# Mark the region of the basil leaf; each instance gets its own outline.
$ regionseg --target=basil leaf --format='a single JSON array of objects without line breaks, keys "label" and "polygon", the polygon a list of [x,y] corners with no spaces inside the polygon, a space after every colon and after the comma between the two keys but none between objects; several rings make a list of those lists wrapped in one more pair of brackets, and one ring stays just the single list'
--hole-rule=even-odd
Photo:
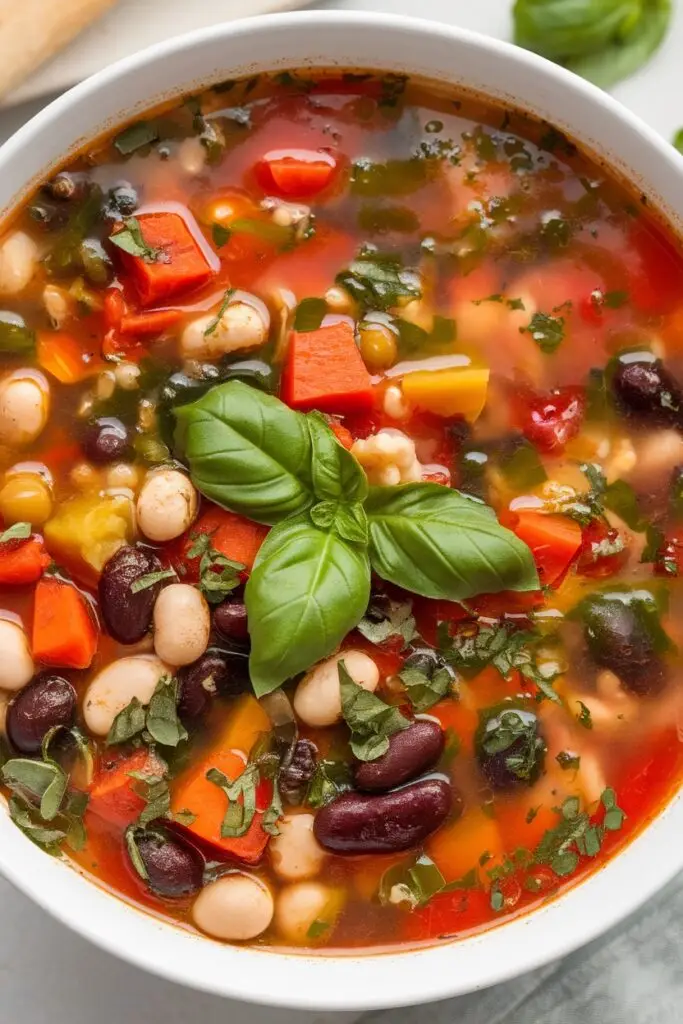
[{"label": "basil leaf", "polygon": [[206,774],[206,779],[216,785],[223,790],[228,800],[228,806],[221,827],[220,833],[222,838],[235,838],[245,835],[253,822],[256,812],[256,786],[259,778],[257,769],[254,764],[249,764],[241,774],[233,781],[229,780],[225,774],[217,769],[211,768]]},{"label": "basil leaf", "polygon": [[537,589],[540,585],[530,549],[511,532],[500,525],[489,507],[456,491],[436,484],[419,483],[387,487],[372,487],[366,505],[370,531],[370,558],[374,570],[386,580],[422,596],[458,601],[483,593],[495,593],[506,590],[525,591]]},{"label": "basil leaf", "polygon": [[170,817],[170,793],[167,780],[163,776],[134,771],[128,773],[131,779],[142,784],[135,788],[135,792],[145,801],[145,806],[139,816],[136,824],[144,828],[156,820]]},{"label": "basil leaf", "polygon": [[314,493],[318,499],[342,500],[346,502],[355,502],[362,501],[367,497],[368,491],[367,477],[355,457],[338,440],[321,414],[317,412],[312,412],[306,416],[311,442],[311,474]]},{"label": "basil leaf", "polygon": [[145,727],[146,713],[145,709],[137,697],[133,697],[130,703],[117,714],[113,721],[105,741],[106,745],[110,746],[126,742],[141,733]]},{"label": "basil leaf", "polygon": [[193,542],[188,551],[188,558],[200,557],[198,588],[210,604],[220,604],[227,595],[241,583],[241,574],[247,568],[244,564],[231,560],[212,547],[211,540],[211,535],[206,533],[198,533],[191,536]]},{"label": "basil leaf", "polygon": [[345,761],[322,760],[317,763],[306,794],[305,803],[309,806],[317,809],[325,805],[342,793],[352,788],[352,779],[350,767]]},{"label": "basil leaf", "polygon": [[17,522],[5,530],[0,535],[0,543],[4,543],[12,540],[25,539],[30,538],[32,531],[31,524],[27,522]]},{"label": "basil leaf", "polygon": [[399,672],[399,677],[405,687],[412,707],[418,714],[426,711],[450,693],[454,685],[454,678],[452,673],[445,667],[438,669],[431,677],[418,669],[409,667]]},{"label": "basil leaf", "polygon": [[256,695],[263,696],[311,665],[334,652],[344,637],[359,621],[368,603],[370,587],[370,571],[366,552],[350,545],[332,532],[323,532],[301,517],[280,524],[270,532],[260,550],[246,587],[245,596],[251,638],[250,675]]},{"label": "basil leaf", "polygon": [[5,763],[0,771],[3,783],[12,791],[37,806],[44,821],[52,821],[59,812],[68,786],[68,777],[57,763],[33,760],[26,758],[13,758]]},{"label": "basil leaf", "polygon": [[130,586],[131,593],[135,594],[140,592],[153,586],[157,583],[165,579],[176,578],[176,573],[174,569],[169,569],[148,573],[134,580]]},{"label": "basil leaf", "polygon": [[54,828],[47,828],[35,821],[35,810],[14,794],[9,801],[9,811],[11,820],[29,839],[46,852],[54,855],[58,853],[62,842],[66,839],[66,833],[62,830]]},{"label": "basil leaf", "polygon": [[321,326],[323,319],[327,312],[327,302],[322,298],[316,298],[312,297],[301,300],[296,308],[293,329],[301,333],[318,329]]},{"label": "basil leaf", "polygon": [[424,906],[438,893],[444,890],[446,882],[440,870],[427,854],[421,853],[409,868],[402,864],[396,865],[388,869],[381,877],[378,893],[379,901],[383,906],[406,903],[412,908]]},{"label": "basil leaf", "polygon": [[129,218],[124,221],[124,228],[109,236],[109,241],[124,251],[136,257],[140,258],[147,263],[169,263],[169,258],[163,249],[148,246],[143,237],[139,221],[135,218]]},{"label": "basil leaf", "polygon": [[230,229],[224,226],[214,222],[211,229],[212,239],[216,247],[219,248],[226,244],[229,240],[232,233]]},{"label": "basil leaf", "polygon": [[139,877],[145,882],[149,880],[149,874],[146,866],[138,847],[138,838],[145,835],[145,829],[135,826],[129,826],[125,831],[124,836],[127,852],[132,865]]},{"label": "basil leaf", "polygon": [[552,354],[565,338],[565,322],[564,317],[540,312],[536,312],[532,317],[528,327],[519,330],[529,333],[542,351],[547,354]]},{"label": "basil leaf", "polygon": [[146,716],[146,728],[153,740],[163,746],[175,747],[183,740],[187,739],[188,734],[179,719],[177,710],[178,694],[178,680],[173,677],[166,676],[161,679],[156,688],[149,703]]},{"label": "basil leaf", "polygon": [[233,380],[213,388],[198,401],[175,410],[177,421],[175,440],[189,462],[193,482],[203,495],[223,506],[259,522],[272,525],[312,504],[312,485],[311,478],[312,444],[307,419],[289,408],[279,400],[239,381]]},{"label": "basil leaf", "polygon": [[351,678],[342,659],[338,664],[343,718],[351,730],[350,746],[355,756],[362,761],[375,760],[388,750],[390,736],[409,727],[410,723],[395,706],[388,705],[373,693],[363,688]]},{"label": "basil leaf", "polygon": [[388,598],[381,597],[372,601],[356,628],[365,638],[375,645],[379,645],[393,637],[400,637],[404,640],[403,649],[415,639],[419,637],[414,616],[412,612],[412,602],[401,602],[393,601]]},{"label": "basil leaf", "polygon": [[353,504],[331,501],[322,501],[313,506],[310,512],[311,519],[315,526],[324,530],[333,530],[341,538],[352,543],[367,545],[368,541],[368,528],[367,517],[363,506],[359,501]]},{"label": "basil leaf", "polygon": [[397,305],[401,299],[421,298],[420,278],[415,272],[403,269],[398,261],[391,259],[373,259],[369,255],[352,262],[349,268],[336,276],[336,283],[348,291],[357,302],[366,309],[387,310]]},{"label": "basil leaf", "polygon": [[640,4],[641,12],[640,18],[623,37],[617,37],[613,43],[600,52],[573,59],[566,62],[567,68],[603,88],[608,88],[623,79],[628,77],[644,66],[659,48],[667,35],[672,14],[671,0],[645,0]]}]

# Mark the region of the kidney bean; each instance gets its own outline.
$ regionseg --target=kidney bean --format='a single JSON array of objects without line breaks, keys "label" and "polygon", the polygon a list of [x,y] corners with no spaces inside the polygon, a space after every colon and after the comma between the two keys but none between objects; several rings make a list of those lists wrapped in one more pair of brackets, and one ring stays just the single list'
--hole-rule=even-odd
[{"label": "kidney bean", "polygon": [[197,851],[181,839],[156,831],[148,831],[136,837],[137,848],[148,875],[147,884],[151,890],[159,895],[172,898],[189,895],[199,890],[202,886],[203,860]]},{"label": "kidney bean", "polygon": [[103,619],[110,634],[122,644],[133,644],[142,639],[151,627],[154,603],[165,581],[160,581],[135,593],[131,589],[133,583],[145,576],[163,569],[159,559],[150,551],[140,547],[123,546],[105,564],[99,581],[99,600]]},{"label": "kidney bean", "polygon": [[500,791],[533,785],[543,770],[547,746],[541,733],[537,714],[525,707],[507,701],[480,712],[480,724],[475,735],[475,751],[481,771],[490,787],[495,791]]},{"label": "kidney bean", "polygon": [[646,620],[640,615],[635,604],[627,604],[617,598],[613,599],[597,594],[594,599],[588,599],[583,603],[584,635],[589,651],[595,663],[614,672],[625,687],[639,696],[647,696],[662,689],[666,680],[666,666],[658,655],[653,637]]},{"label": "kidney bean", "polygon": [[207,710],[213,694],[229,685],[230,675],[230,666],[226,657],[221,653],[209,650],[195,662],[179,671],[180,693],[178,708],[181,717],[190,719],[197,718]]},{"label": "kidney bean", "polygon": [[611,381],[611,385],[617,404],[622,412],[652,426],[662,427],[671,426],[680,426],[683,421],[683,392],[677,381],[661,361],[643,358],[630,361],[620,360]]},{"label": "kidney bean", "polygon": [[413,779],[437,762],[444,748],[444,734],[439,724],[433,721],[417,720],[406,729],[391,736],[389,740],[389,749],[380,757],[373,761],[359,762],[355,768],[354,777],[355,784],[358,789],[372,792],[391,789]]},{"label": "kidney bean", "polygon": [[45,675],[37,678],[17,694],[8,707],[6,723],[7,733],[11,743],[21,753],[32,754],[40,751],[43,739],[50,729],[58,725],[70,726],[74,719],[77,699],[75,690],[69,681],[57,675]]},{"label": "kidney bean", "polygon": [[383,795],[373,795],[358,793],[344,793],[317,812],[314,827],[314,833],[319,843],[328,850],[342,854],[365,854],[403,851],[417,845],[440,826],[451,811],[461,812],[461,797],[452,790],[450,783],[441,779],[432,778],[422,780]]},{"label": "kidney bean", "polygon": [[206,653],[216,653],[225,661],[226,671],[217,682],[218,692],[224,697],[235,696],[252,690],[249,672],[249,657],[248,650],[241,648],[223,647],[217,645],[209,649]]},{"label": "kidney bean", "polygon": [[242,643],[249,640],[249,636],[246,607],[243,601],[229,598],[214,609],[213,616],[213,626],[225,639]]}]

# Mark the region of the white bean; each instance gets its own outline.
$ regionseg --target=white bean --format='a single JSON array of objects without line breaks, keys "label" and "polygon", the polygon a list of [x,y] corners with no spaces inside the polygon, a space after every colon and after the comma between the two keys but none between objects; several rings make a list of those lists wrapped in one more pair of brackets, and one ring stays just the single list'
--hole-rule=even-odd
[{"label": "white bean", "polygon": [[175,667],[187,665],[197,660],[204,652],[208,645],[211,621],[209,608],[205,599],[198,589],[188,584],[180,583],[172,583],[161,591],[155,603],[153,617],[155,651],[159,658]]},{"label": "white bean", "polygon": [[296,881],[310,878],[319,873],[326,855],[313,834],[314,816],[308,813],[285,815],[278,823],[279,834],[271,840],[269,849],[272,865],[276,874],[287,881]]},{"label": "white bean", "polygon": [[0,689],[11,691],[19,690],[28,684],[35,674],[35,668],[25,633],[20,624],[4,619],[0,619]]},{"label": "white bean", "polygon": [[215,358],[231,352],[255,348],[264,344],[268,337],[269,325],[269,317],[265,305],[238,300],[229,304],[217,320],[214,314],[203,315],[187,324],[181,336],[181,348],[183,357],[197,359]]},{"label": "white bean", "polygon": [[31,237],[22,231],[13,231],[0,244],[0,293],[7,295],[13,295],[19,293],[29,284],[35,273],[38,260],[38,247]]},{"label": "white bean", "polygon": [[136,655],[120,659],[112,663],[98,673],[89,685],[86,691],[83,706],[84,721],[89,731],[96,736],[106,736],[115,718],[135,697],[144,705],[148,704],[162,676],[170,674],[169,668],[155,655]]},{"label": "white bean", "polygon": [[357,650],[346,650],[319,663],[311,669],[297,687],[294,698],[294,708],[299,717],[308,725],[316,727],[331,726],[341,718],[341,697],[338,666],[339,661],[343,660],[348,673],[354,681],[365,689],[372,692],[376,689],[379,682],[379,671],[373,660],[366,654]]},{"label": "white bean", "polygon": [[184,533],[194,520],[197,513],[197,493],[190,480],[182,473],[177,470],[166,469],[151,472],[144,482],[137,500],[137,520],[140,531],[150,540],[161,542],[172,540]]},{"label": "white bean", "polygon": [[195,900],[192,910],[193,920],[198,929],[215,938],[231,941],[245,941],[257,937],[270,925],[274,910],[273,898],[268,888],[259,880],[252,876],[235,872],[222,877],[204,887]]},{"label": "white bean", "polygon": [[0,442],[12,446],[29,444],[38,437],[46,425],[49,409],[49,386],[43,376],[33,373],[27,375],[25,371],[18,371],[0,382]]},{"label": "white bean", "polygon": [[275,910],[275,925],[281,937],[295,944],[310,944],[311,938],[310,929],[317,922],[332,924],[337,911],[335,893],[325,885],[315,882],[300,882],[283,888],[278,895]]}]

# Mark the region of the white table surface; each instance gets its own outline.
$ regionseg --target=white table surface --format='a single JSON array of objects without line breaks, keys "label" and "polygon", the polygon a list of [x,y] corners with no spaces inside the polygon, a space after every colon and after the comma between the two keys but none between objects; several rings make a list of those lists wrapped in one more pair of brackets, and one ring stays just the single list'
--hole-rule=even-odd
[{"label": "white table surface", "polygon": [[[152,977],[97,950],[53,920],[0,879],[0,1024],[226,1024],[329,1024],[357,1020],[359,1015],[311,1014],[258,1008],[197,994]],[[506,987],[450,1004],[443,1004],[429,1016],[433,1022],[457,1021],[461,1024],[518,1024],[524,1007],[537,1006],[529,1018],[544,1024],[583,1024],[588,1015],[597,1021],[618,1020],[620,1024],[678,1024],[683,1018],[680,1008],[683,985],[679,967],[676,988],[669,983],[667,999],[661,999],[668,977],[662,975],[666,949],[649,960],[636,952],[668,928],[677,928],[683,900],[677,906],[665,896],[658,907],[625,924],[608,944],[594,944],[594,950],[581,951],[562,965],[555,965]],[[669,139],[683,123],[683,9],[681,0],[675,0],[676,21],[665,46],[649,67],[616,88],[615,95]],[[418,6],[411,0],[334,0],[316,6],[380,10],[444,20],[507,39],[512,0],[422,0]],[[47,101],[43,97],[0,112],[0,138],[2,142]],[[620,978],[608,980],[614,989],[602,986],[590,964],[602,957],[602,976],[616,957],[622,957]],[[92,47],[102,46],[102,31],[93,29],[86,49],[79,41],[71,52],[92,61]],[[613,1018],[600,1001],[609,998],[611,1006],[631,986],[633,994]],[[420,1020],[425,1014],[386,1014],[383,1024]],[[577,999],[571,1003],[555,998],[553,984],[560,993],[572,990]],[[205,6],[219,10],[214,0],[194,0],[193,11]],[[126,8],[143,8],[151,0],[125,0]],[[175,3],[164,0],[165,25]],[[59,75],[68,65],[68,54],[59,58]],[[249,3],[227,5],[248,13]],[[661,918],[675,905],[677,910],[668,921]],[[186,18],[177,23],[178,32],[188,27]],[[51,71],[43,71],[41,80],[49,82]]]}]

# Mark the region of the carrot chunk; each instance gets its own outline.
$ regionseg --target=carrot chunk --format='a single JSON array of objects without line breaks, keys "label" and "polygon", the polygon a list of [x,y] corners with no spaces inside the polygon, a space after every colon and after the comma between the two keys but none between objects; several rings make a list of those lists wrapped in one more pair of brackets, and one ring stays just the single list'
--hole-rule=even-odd
[{"label": "carrot chunk", "polygon": [[559,583],[580,550],[582,543],[582,533],[580,525],[575,521],[559,515],[548,515],[530,510],[523,510],[517,513],[517,521],[511,527],[515,534],[528,545],[532,552],[542,585],[552,586]]},{"label": "carrot chunk", "polygon": [[79,590],[70,584],[53,577],[44,577],[38,583],[35,593],[33,628],[33,655],[36,660],[50,666],[80,669],[87,668],[91,663],[97,648],[98,636],[97,629],[86,600]]},{"label": "carrot chunk", "polygon": [[281,397],[290,407],[301,410],[315,409],[332,413],[353,413],[368,410],[372,403],[372,389],[370,377],[355,343],[353,330],[350,324],[343,322],[303,333],[292,331],[282,380]]},{"label": "carrot chunk", "polygon": [[88,812],[96,815],[105,821],[124,829],[137,819],[145,806],[145,800],[136,790],[136,783],[130,773],[134,772],[150,776],[163,777],[165,772],[163,764],[148,749],[141,749],[109,766],[101,768],[96,775],[91,785],[88,806]]},{"label": "carrot chunk", "polygon": [[199,558],[188,558],[187,553],[194,544],[193,536],[199,532],[211,535],[211,545],[218,552],[228,558],[245,566],[246,571],[251,570],[259,550],[270,528],[230,511],[217,507],[211,507],[204,513],[193,527],[188,538],[184,543],[184,552],[183,561],[188,571],[196,576],[199,570]]},{"label": "carrot chunk", "polygon": [[120,332],[125,335],[147,336],[159,334],[176,324],[182,317],[182,311],[173,309],[164,309],[138,314],[129,314],[122,317],[120,323]]},{"label": "carrot chunk", "polygon": [[10,541],[0,544],[0,585],[21,585],[36,582],[41,577],[51,560],[45,548],[42,538],[33,536],[23,541]]},{"label": "carrot chunk", "polygon": [[81,346],[73,336],[65,332],[39,332],[37,344],[37,357],[40,367],[63,384],[71,384],[78,383],[101,369],[104,364],[99,358],[93,359]]},{"label": "carrot chunk", "polygon": [[304,198],[316,195],[329,185],[336,170],[336,161],[332,155],[322,151],[294,149],[272,151],[266,154],[256,166],[256,177],[264,191],[294,198]]},{"label": "carrot chunk", "polygon": [[225,794],[218,786],[206,779],[206,773],[214,767],[233,780],[244,770],[248,753],[262,733],[270,730],[270,720],[254,697],[246,695],[237,702],[225,728],[210,752],[192,766],[176,781],[170,807],[175,814],[187,810],[196,816],[187,829],[191,835],[223,856],[227,855],[246,864],[254,864],[260,860],[270,837],[262,827],[263,812],[270,800],[272,793],[272,784],[266,780],[258,786],[256,795],[257,811],[245,835],[237,837],[221,837],[221,826],[228,806]]},{"label": "carrot chunk", "polygon": [[137,220],[144,243],[152,253],[158,254],[156,259],[147,259],[119,250],[120,259],[129,272],[142,304],[148,306],[166,301],[172,296],[201,287],[210,280],[214,272],[183,217],[176,213],[160,212],[140,215]]}]

